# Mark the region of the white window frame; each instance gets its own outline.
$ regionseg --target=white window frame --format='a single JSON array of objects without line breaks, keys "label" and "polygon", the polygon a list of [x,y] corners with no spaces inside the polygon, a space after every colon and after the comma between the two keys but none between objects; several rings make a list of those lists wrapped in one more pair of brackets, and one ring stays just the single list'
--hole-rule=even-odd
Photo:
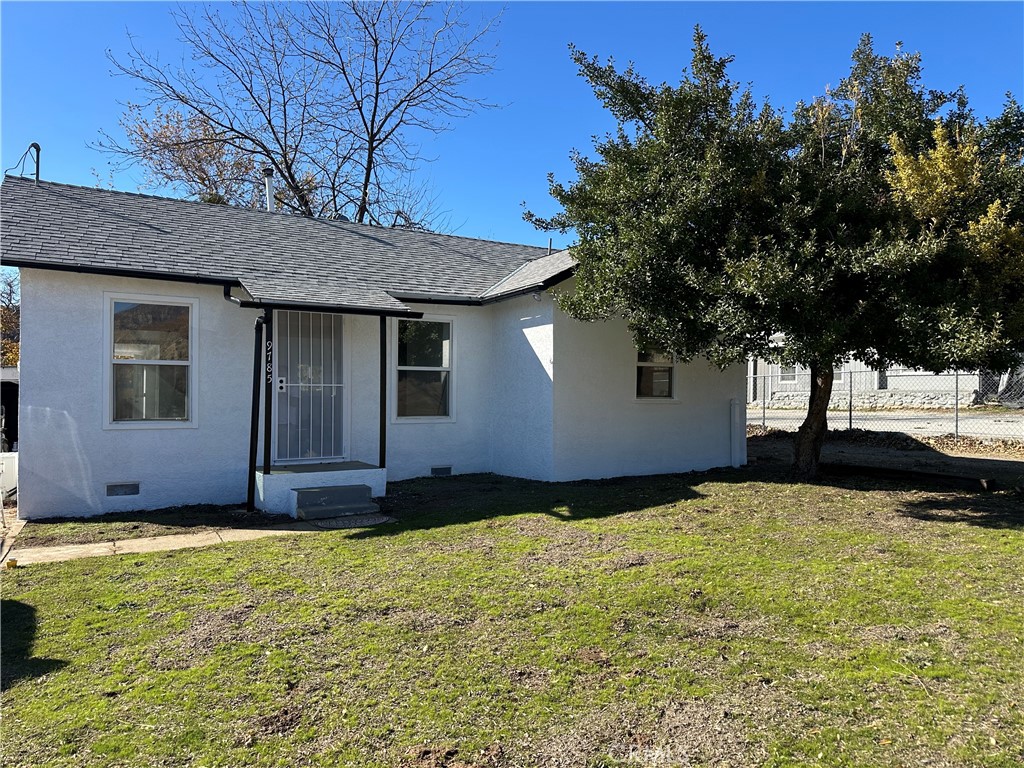
[{"label": "white window frame", "polygon": [[[103,391],[101,397],[104,407],[104,430],[193,429],[199,426],[197,405],[199,392],[198,337],[200,302],[198,297],[172,296],[160,294],[149,294],[114,292],[104,292],[102,365],[104,373],[102,380]],[[186,397],[188,418],[184,420],[148,420],[114,421],[114,374],[113,338],[114,302],[125,302],[177,306],[187,306],[189,310],[189,359],[187,363],[189,370],[188,382],[189,390]],[[149,361],[132,361],[136,364],[144,363]]]},{"label": "white window frame", "polygon": [[[779,364],[778,369],[778,380],[780,384],[794,384],[798,382],[799,366],[795,365],[790,366]],[[784,370],[792,367],[792,373],[784,372]]]},{"label": "white window frame", "polygon": [[[634,366],[633,373],[633,401],[639,403],[679,403],[678,390],[678,371],[679,361],[677,356],[673,353],[664,353],[672,358],[672,363],[639,361],[640,350],[634,350],[633,357]],[[672,372],[671,393],[670,397],[642,396],[638,395],[636,389],[636,370],[642,367],[650,367],[659,368],[670,367]]]},{"label": "white window frame", "polygon": [[847,372],[845,364],[833,369],[833,384],[841,384],[845,383],[845,376]]},{"label": "white window frame", "polygon": [[[389,406],[391,423],[452,423],[456,421],[456,377],[457,333],[456,316],[425,314],[419,318],[393,318],[390,324],[389,365],[390,392],[389,397],[390,402]],[[402,366],[400,370],[448,371],[448,414],[444,416],[399,416],[397,392],[399,367],[398,362],[398,330],[400,321],[417,322],[443,322],[449,324],[449,363],[447,367],[428,367]]]}]

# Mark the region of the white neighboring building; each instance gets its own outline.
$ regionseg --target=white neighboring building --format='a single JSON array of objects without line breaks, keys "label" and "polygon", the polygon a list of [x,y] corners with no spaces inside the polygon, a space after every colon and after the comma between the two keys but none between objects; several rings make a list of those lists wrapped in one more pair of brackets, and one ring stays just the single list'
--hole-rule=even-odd
[{"label": "white neighboring building", "polygon": [[572,290],[572,262],[564,252],[427,233],[297,217],[7,177],[2,184],[3,263],[21,269],[22,309],[19,514],[23,517],[78,516],[190,504],[252,503],[271,512],[296,513],[297,489],[366,485],[375,497],[385,493],[386,482],[434,474],[485,472],[550,481],[690,471],[746,463],[743,366],[722,372],[702,362],[682,364],[662,355],[638,354],[623,322],[579,323],[560,312],[550,290]]},{"label": "white neighboring building", "polygon": [[[858,360],[850,360],[835,370],[830,408],[846,408],[852,395],[854,407],[883,409],[926,408],[954,408],[957,402],[962,406],[976,405],[993,398],[1004,390],[1009,377],[975,371],[948,372],[937,374],[916,369],[894,368],[879,371]],[[768,408],[806,408],[810,384],[810,371],[799,366],[782,366],[760,359],[747,361],[747,403],[759,406],[766,397]]]}]

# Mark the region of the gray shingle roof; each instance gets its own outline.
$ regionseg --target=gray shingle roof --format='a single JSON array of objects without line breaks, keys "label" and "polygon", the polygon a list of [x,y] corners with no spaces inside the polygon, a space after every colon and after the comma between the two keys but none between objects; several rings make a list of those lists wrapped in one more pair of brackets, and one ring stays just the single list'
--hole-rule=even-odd
[{"label": "gray shingle roof", "polygon": [[548,284],[551,280],[563,276],[575,267],[575,263],[569,254],[569,250],[562,250],[525,263],[512,273],[485,291],[482,297],[487,299],[519,293]]},{"label": "gray shingle roof", "polygon": [[429,296],[437,300],[473,302],[496,299],[542,285],[572,267],[564,252],[549,255],[543,248],[401,229],[391,229],[54,183],[7,176],[0,190],[0,247],[4,265],[152,276],[240,285],[260,304],[306,304],[377,311],[404,311],[406,300]]}]

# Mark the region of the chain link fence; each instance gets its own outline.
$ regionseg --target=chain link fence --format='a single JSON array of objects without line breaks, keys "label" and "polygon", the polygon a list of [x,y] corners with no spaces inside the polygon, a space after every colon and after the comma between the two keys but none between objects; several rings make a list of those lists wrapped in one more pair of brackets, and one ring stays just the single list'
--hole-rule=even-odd
[{"label": "chain link fence", "polygon": [[[829,429],[855,429],[903,433],[910,436],[966,438],[1024,442],[1024,377],[1021,373],[951,372],[938,375],[916,371],[843,370],[836,373],[828,414]],[[806,415],[810,388],[810,373],[772,366],[769,373],[747,375],[747,424],[796,431]]]}]

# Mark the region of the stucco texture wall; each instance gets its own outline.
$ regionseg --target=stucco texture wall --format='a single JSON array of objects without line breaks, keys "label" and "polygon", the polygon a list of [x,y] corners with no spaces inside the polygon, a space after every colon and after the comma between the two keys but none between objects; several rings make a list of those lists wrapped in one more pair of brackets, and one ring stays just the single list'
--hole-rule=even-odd
[{"label": "stucco texture wall", "polygon": [[742,464],[747,460],[744,414],[745,367],[741,364],[723,372],[700,360],[675,366],[673,399],[636,399],[637,352],[625,322],[619,319],[590,323],[577,322],[556,309],[554,320],[554,462],[552,479],[563,481],[578,479],[679,472]]},{"label": "stucco texture wall", "polygon": [[492,365],[490,380],[490,420],[492,425],[489,442],[491,469],[495,473],[549,481],[553,475],[553,318],[554,306],[550,294],[538,294],[538,299],[527,296],[492,305],[490,310],[493,316]]},{"label": "stucco texture wall", "polygon": [[[159,508],[173,505],[201,503],[230,504],[245,500],[248,450],[254,311],[243,310],[224,300],[220,287],[23,269],[21,273],[22,318],[21,463],[19,485],[19,515],[27,519],[51,516],[84,516],[116,511]],[[110,354],[104,343],[104,328],[109,319],[106,292],[148,295],[159,299],[180,298],[196,300],[196,336],[192,353],[199,386],[193,390],[195,420],[191,426],[124,428],[107,425]],[[106,485],[118,483],[139,483],[139,495],[106,496]]]},{"label": "stucco texture wall", "polygon": [[[490,443],[492,432],[490,424],[493,357],[491,313],[482,307],[444,305],[409,305],[424,314],[424,319],[448,320],[453,323],[452,339],[451,418],[431,419],[400,419],[395,416],[394,394],[395,388],[394,336],[388,345],[389,394],[387,469],[389,481],[429,475],[434,467],[450,467],[453,474],[491,471]],[[388,326],[393,335],[397,321],[391,318]],[[359,367],[353,357],[353,368]],[[361,399],[354,396],[354,403]]]},{"label": "stucco texture wall", "polygon": [[[76,516],[200,503],[235,504],[245,500],[248,458],[254,310],[243,310],[223,298],[221,287],[35,270],[22,270],[22,362],[20,515],[26,518]],[[416,305],[426,318],[453,322],[452,415],[445,419],[400,419],[395,415],[395,319],[387,319],[388,414],[387,480],[430,475],[433,468],[451,468],[451,473],[491,472],[541,480],[561,480],[684,471],[745,462],[743,367],[722,373],[701,362],[675,367],[675,399],[666,403],[635,399],[636,353],[624,322],[580,323],[562,314],[548,292],[484,306]],[[114,425],[108,421],[110,352],[107,328],[112,293],[195,302],[193,420],[188,426]],[[380,319],[375,316],[344,316],[346,459],[378,464]],[[139,483],[139,495],[107,496],[107,484]]]}]

